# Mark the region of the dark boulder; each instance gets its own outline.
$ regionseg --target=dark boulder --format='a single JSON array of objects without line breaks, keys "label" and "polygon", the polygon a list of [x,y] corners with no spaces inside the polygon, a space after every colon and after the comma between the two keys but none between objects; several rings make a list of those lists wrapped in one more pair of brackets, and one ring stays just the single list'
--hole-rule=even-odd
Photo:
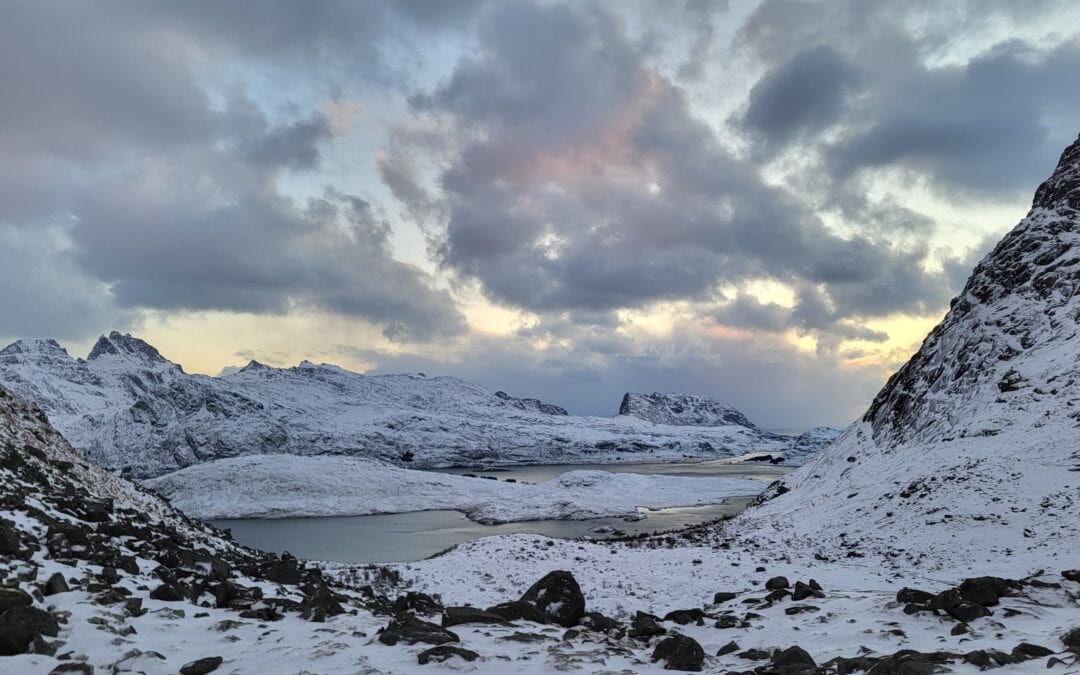
[{"label": "dark boulder", "polygon": [[186,594],[183,588],[178,585],[165,583],[160,585],[150,593],[150,598],[161,601],[170,602],[176,602],[186,600]]},{"label": "dark boulder", "polygon": [[56,619],[46,611],[31,606],[16,606],[0,614],[0,656],[10,656],[25,653],[37,637],[44,636],[55,637],[59,631],[59,625]]},{"label": "dark boulder", "polygon": [[1024,660],[1028,660],[1053,655],[1054,651],[1042,646],[1024,642],[1017,645],[1011,652],[1013,656],[1020,658]]},{"label": "dark boulder", "polygon": [[623,626],[621,623],[598,612],[586,612],[579,622],[579,626],[591,631],[607,633],[611,631],[622,630]]},{"label": "dark boulder", "polygon": [[946,610],[950,617],[958,621],[965,623],[969,623],[975,619],[991,615],[990,611],[983,606],[972,602],[964,602],[959,605],[950,608]]},{"label": "dark boulder", "polygon": [[1072,629],[1061,635],[1060,640],[1066,647],[1075,648],[1080,648],[1080,627]]},{"label": "dark boulder", "polygon": [[79,662],[62,663],[49,671],[49,675],[94,675],[95,671],[94,667],[90,664]]},{"label": "dark boulder", "polygon": [[566,571],[554,571],[549,573],[530,587],[521,598],[521,601],[529,603],[541,610],[547,623],[552,623],[568,628],[576,625],[585,612],[585,599],[578,583],[571,573]]},{"label": "dark boulder", "polygon": [[934,594],[919,590],[905,587],[898,591],[896,595],[897,602],[908,604],[912,603],[917,604],[926,604],[935,598]]},{"label": "dark boulder", "polygon": [[1075,570],[1063,570],[1060,575],[1067,580],[1080,583],[1080,569]]},{"label": "dark boulder", "polygon": [[772,658],[772,666],[784,668],[801,667],[811,669],[816,668],[817,665],[813,658],[803,649],[797,646],[793,646],[778,652]]},{"label": "dark boulder", "polygon": [[701,609],[694,608],[690,609],[675,610],[666,614],[663,618],[665,622],[670,621],[682,625],[692,624],[700,625],[704,625],[705,614]]},{"label": "dark boulder", "polygon": [[396,598],[393,604],[394,611],[398,613],[407,611],[411,611],[423,615],[429,615],[441,612],[442,608],[442,604],[432,596],[421,592],[410,591],[405,594]]},{"label": "dark boulder", "polygon": [[441,622],[443,627],[450,627],[463,624],[475,623],[486,624],[499,624],[504,625],[508,623],[507,620],[497,614],[473,607],[463,606],[454,606],[444,608]]},{"label": "dark boulder", "polygon": [[1015,595],[1016,591],[1022,587],[1022,583],[1011,580],[995,577],[977,577],[964,580],[956,589],[964,600],[988,607],[997,604],[1000,597]]},{"label": "dark boulder", "polygon": [[789,588],[790,584],[787,578],[782,576],[777,576],[766,581],[765,588],[770,591]]},{"label": "dark boulder", "polygon": [[713,602],[715,604],[719,604],[727,602],[736,598],[738,594],[729,592],[718,592],[714,595]]},{"label": "dark boulder", "polygon": [[223,664],[223,658],[219,656],[202,658],[186,664],[181,667],[179,671],[181,675],[206,675],[218,669]]},{"label": "dark boulder", "polygon": [[453,645],[445,644],[430,648],[419,653],[417,657],[420,665],[425,665],[432,662],[437,663],[442,663],[453,657],[457,657],[469,662],[475,661],[479,656],[476,652]]},{"label": "dark boulder", "polygon": [[701,672],[705,656],[704,651],[700,644],[692,638],[679,634],[675,634],[661,640],[657,645],[651,657],[653,662],[664,660],[664,670],[671,670],[689,672]]},{"label": "dark boulder", "polygon": [[733,653],[739,651],[740,648],[735,641],[731,641],[720,648],[717,652],[716,656],[722,656]]},{"label": "dark boulder", "polygon": [[17,555],[21,549],[21,539],[12,522],[0,518],[0,555]]},{"label": "dark boulder", "polygon": [[396,645],[399,641],[411,645],[418,643],[424,643],[438,645],[459,641],[459,637],[454,633],[438,625],[423,620],[411,614],[399,614],[386,628],[382,630],[378,638],[381,643],[388,645]]},{"label": "dark boulder", "polygon": [[795,601],[800,601],[810,597],[823,598],[825,597],[824,593],[820,590],[815,588],[811,585],[798,581],[797,581],[792,592],[792,599]]},{"label": "dark boulder", "polygon": [[22,590],[15,588],[0,588],[0,614],[12,608],[31,606],[33,601],[32,597]]},{"label": "dark boulder", "polygon": [[633,618],[628,634],[632,638],[648,640],[650,638],[667,633],[667,629],[660,625],[658,617],[650,614],[638,611]]},{"label": "dark boulder", "polygon": [[71,590],[68,585],[67,580],[62,573],[54,572],[52,577],[45,581],[45,585],[41,592],[45,595],[55,595],[58,593],[66,593]]},{"label": "dark boulder", "polygon": [[542,611],[534,605],[530,603],[519,600],[500,604],[487,608],[487,612],[494,614],[508,621],[524,620],[536,623],[546,623],[547,619]]}]

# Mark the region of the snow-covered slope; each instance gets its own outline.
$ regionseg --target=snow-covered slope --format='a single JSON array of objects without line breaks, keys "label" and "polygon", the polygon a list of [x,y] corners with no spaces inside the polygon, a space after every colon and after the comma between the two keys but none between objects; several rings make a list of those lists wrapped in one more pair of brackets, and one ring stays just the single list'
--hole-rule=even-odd
[{"label": "snow-covered slope", "polygon": [[[0,382],[41,406],[65,436],[95,462],[112,469],[127,469],[135,476],[153,476],[204,461],[250,454],[342,454],[426,467],[458,464],[641,461],[690,456],[713,458],[758,451],[783,455],[798,441],[760,431],[735,410],[699,397],[681,397],[713,412],[711,417],[697,417],[693,427],[674,417],[652,420],[626,414],[611,418],[572,416],[560,407],[533,399],[520,399],[455,378],[414,375],[363,376],[335,366],[306,363],[280,370],[254,362],[221,378],[187,374],[140,339],[114,332],[100,339],[86,360],[72,358],[55,340],[21,340],[0,351]],[[829,438],[818,438],[810,446],[818,448]],[[794,456],[804,457],[804,446]]]},{"label": "snow-covered slope", "polygon": [[1080,292],[1080,139],[1065,151],[1054,174],[1037,191],[1031,211],[978,265],[943,321],[931,332],[916,355],[889,380],[861,420],[825,451],[784,481],[787,492],[738,518],[749,533],[771,528],[781,536],[802,539],[823,553],[886,551],[901,564],[947,567],[957,564],[1012,573],[1079,562],[1080,523]]}]

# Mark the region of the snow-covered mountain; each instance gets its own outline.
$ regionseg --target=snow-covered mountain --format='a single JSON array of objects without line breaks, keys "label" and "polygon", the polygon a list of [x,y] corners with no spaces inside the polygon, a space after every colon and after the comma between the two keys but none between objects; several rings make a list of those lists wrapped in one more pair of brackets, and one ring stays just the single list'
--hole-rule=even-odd
[{"label": "snow-covered mountain", "polygon": [[40,405],[72,444],[101,465],[146,478],[204,461],[250,454],[336,454],[368,457],[419,467],[477,463],[632,461],[685,457],[724,457],[753,451],[801,458],[830,441],[828,433],[793,439],[761,431],[736,410],[703,397],[627,394],[626,401],[640,401],[613,418],[573,416],[551,403],[495,392],[456,378],[415,375],[364,376],[335,366],[303,362],[294,368],[274,368],[255,362],[220,378],[188,374],[141,339],[114,332],[100,339],[85,360],[73,358],[54,340],[21,340],[0,351],[0,382]]},{"label": "snow-covered mountain", "polygon": [[826,450],[784,481],[787,492],[738,518],[753,533],[770,526],[785,536],[805,538],[819,551],[886,551],[913,564],[995,566],[1012,571],[1075,563],[1080,530],[1080,291],[1080,138],[1064,152],[1053,175],[1037,189],[1030,213],[980,262],[942,322],[928,336],[917,353],[888,381],[863,417]]}]

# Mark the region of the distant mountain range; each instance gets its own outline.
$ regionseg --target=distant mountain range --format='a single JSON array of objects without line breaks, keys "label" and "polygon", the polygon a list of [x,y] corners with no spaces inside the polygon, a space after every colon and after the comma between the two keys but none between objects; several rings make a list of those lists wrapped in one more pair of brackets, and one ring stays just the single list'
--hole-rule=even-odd
[{"label": "distant mountain range", "polygon": [[0,351],[0,382],[39,405],[71,443],[99,465],[149,478],[203,461],[251,454],[346,455],[369,457],[415,467],[501,463],[648,461],[688,456],[714,458],[753,452],[771,453],[795,464],[825,445],[839,432],[822,427],[795,439],[763,431],[732,407],[703,396],[676,394],[626,394],[618,417],[606,418],[569,415],[564,408],[534,399],[516,397],[452,377],[427,377],[420,374],[366,376],[334,366],[304,362],[293,368],[275,368],[255,362],[221,377],[188,374],[140,338],[113,332],[99,339],[85,360],[74,358],[54,339],[19,340]]}]

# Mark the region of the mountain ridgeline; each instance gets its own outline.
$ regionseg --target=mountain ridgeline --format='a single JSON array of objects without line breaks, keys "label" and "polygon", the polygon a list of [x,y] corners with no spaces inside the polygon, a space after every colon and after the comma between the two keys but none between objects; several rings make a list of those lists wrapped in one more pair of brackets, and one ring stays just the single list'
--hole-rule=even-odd
[{"label": "mountain ridgeline", "polygon": [[816,430],[805,438],[790,438],[764,432],[731,407],[702,396],[627,394],[620,415],[610,418],[575,416],[555,404],[488,390],[462,379],[414,374],[366,376],[331,365],[304,362],[293,368],[275,368],[254,361],[222,378],[186,373],[143,340],[115,332],[100,338],[85,360],[73,358],[54,340],[20,340],[0,351],[0,382],[39,405],[71,442],[97,464],[148,478],[205,461],[251,454],[327,454],[361,456],[419,467],[490,463],[533,463],[653,460],[685,457],[724,457],[750,452],[766,452],[796,463],[827,444],[837,432]]}]

